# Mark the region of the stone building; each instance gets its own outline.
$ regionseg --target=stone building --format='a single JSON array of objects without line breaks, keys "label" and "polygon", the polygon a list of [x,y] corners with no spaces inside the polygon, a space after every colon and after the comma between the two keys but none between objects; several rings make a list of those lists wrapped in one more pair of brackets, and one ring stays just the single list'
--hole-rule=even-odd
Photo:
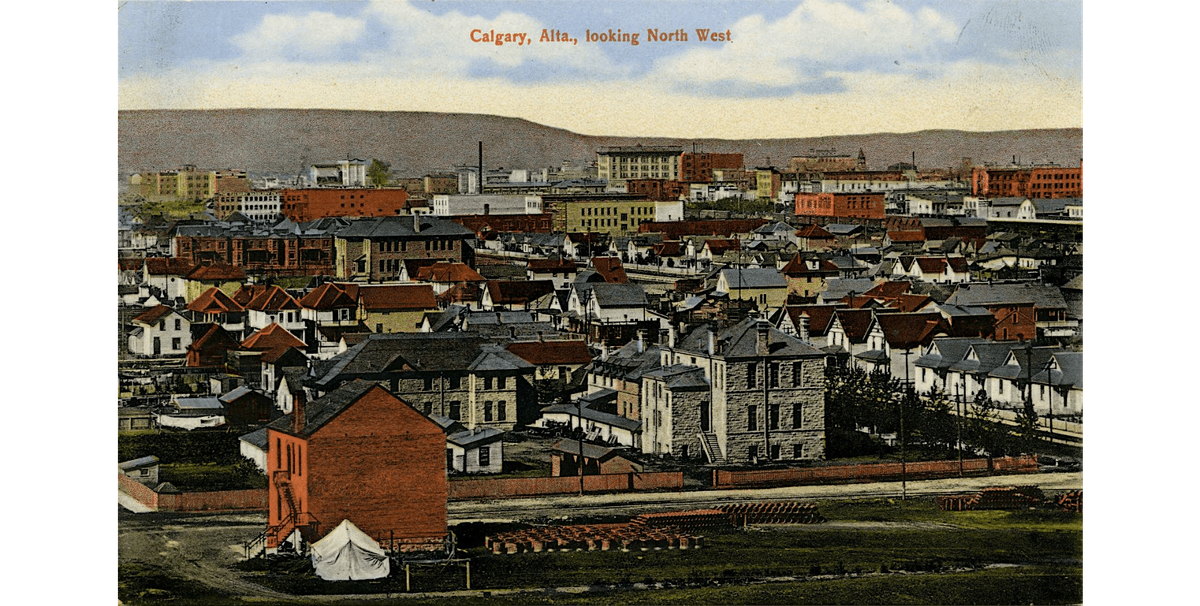
[{"label": "stone building", "polygon": [[709,463],[755,463],[768,460],[811,460],[825,457],[824,407],[824,352],[771,326],[767,321],[749,318],[720,332],[706,325],[695,330],[677,343],[661,345],[661,368],[643,374],[641,392],[643,432],[641,446],[643,452],[690,458],[704,457]]}]

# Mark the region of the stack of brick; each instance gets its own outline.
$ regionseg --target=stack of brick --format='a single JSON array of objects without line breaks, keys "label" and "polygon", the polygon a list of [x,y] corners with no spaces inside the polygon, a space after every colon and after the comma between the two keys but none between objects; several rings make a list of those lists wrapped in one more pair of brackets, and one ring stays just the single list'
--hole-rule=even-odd
[{"label": "stack of brick", "polygon": [[1074,490],[1061,495],[1055,500],[1055,504],[1064,511],[1082,513],[1082,490]]},{"label": "stack of brick", "polygon": [[659,528],[673,528],[680,531],[693,532],[704,530],[722,530],[732,528],[730,516],[720,509],[697,510],[641,514],[631,520],[630,525],[636,527]]},{"label": "stack of brick", "polygon": [[1021,486],[1019,487],[994,487],[984,488],[980,494],[980,498],[973,508],[977,510],[1006,510],[1023,509],[1040,505],[1046,499],[1040,489],[1032,486]]},{"label": "stack of brick", "polygon": [[718,508],[728,516],[734,525],[764,524],[806,524],[821,523],[826,521],[819,513],[815,505],[796,502],[774,502],[772,503],[740,504],[726,505]]},{"label": "stack of brick", "polygon": [[622,524],[599,524],[595,525],[555,526],[523,530],[496,535],[485,539],[485,546],[494,554],[512,554],[530,552],[579,551],[639,550],[644,551],[659,549],[693,549],[701,547],[704,537],[680,533],[672,528],[656,528],[642,525]]},{"label": "stack of brick", "polygon": [[974,494],[950,495],[944,495],[936,497],[936,503],[940,510],[945,511],[966,511],[973,510],[980,499],[980,494],[976,493]]}]

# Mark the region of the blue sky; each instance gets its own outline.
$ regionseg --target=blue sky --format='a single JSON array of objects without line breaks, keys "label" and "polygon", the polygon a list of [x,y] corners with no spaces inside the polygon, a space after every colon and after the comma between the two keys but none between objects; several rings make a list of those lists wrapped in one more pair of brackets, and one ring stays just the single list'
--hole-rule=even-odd
[{"label": "blue sky", "polygon": [[[923,2],[915,0],[809,0],[746,2],[409,1],[341,2],[166,2],[134,0],[123,5],[118,16],[118,79],[120,108],[294,107],[475,112],[514,116],[589,134],[737,137],[921,130],[927,128],[995,129],[1082,126],[1082,6],[1076,1]],[[534,42],[523,46],[471,42],[472,30],[524,33],[536,39],[543,29],[560,29],[579,39],[576,45]],[[585,42],[588,31],[638,33],[640,44]],[[648,28],[687,31],[689,41],[657,43],[646,41]],[[696,28],[733,32],[730,43],[699,42]]]}]

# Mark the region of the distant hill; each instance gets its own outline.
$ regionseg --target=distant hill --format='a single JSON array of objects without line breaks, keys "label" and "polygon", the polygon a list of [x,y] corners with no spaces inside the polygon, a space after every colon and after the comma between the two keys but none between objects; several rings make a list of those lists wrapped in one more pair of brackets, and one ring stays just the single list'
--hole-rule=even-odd
[{"label": "distant hill", "polygon": [[530,168],[559,165],[565,160],[586,163],[594,160],[596,147],[632,144],[697,146],[703,152],[744,152],[747,166],[786,166],[789,157],[815,149],[837,149],[840,153],[855,154],[863,148],[871,169],[881,169],[898,162],[910,162],[915,151],[918,168],[947,168],[967,157],[977,163],[1011,161],[1015,155],[1022,162],[1052,162],[1076,166],[1082,159],[1082,129],[1062,129],[974,132],[947,130],[806,138],[733,140],[587,136],[514,118],[472,114],[322,110],[245,109],[241,110],[119,110],[119,170],[122,180],[134,172],[175,168],[186,163],[205,168],[242,168],[258,173],[296,174],[305,163],[348,157],[377,158],[390,163],[396,176],[415,176],[477,162],[477,141],[484,142],[484,162],[487,167]]}]

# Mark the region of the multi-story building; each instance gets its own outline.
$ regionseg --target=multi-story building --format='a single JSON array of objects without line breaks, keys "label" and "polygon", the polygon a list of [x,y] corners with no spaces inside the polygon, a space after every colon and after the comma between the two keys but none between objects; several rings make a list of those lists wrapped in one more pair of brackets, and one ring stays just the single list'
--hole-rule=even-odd
[{"label": "multi-story building", "polygon": [[479,215],[530,215],[542,213],[542,201],[538,196],[530,195],[459,195],[439,194],[433,196],[432,201],[433,214],[440,216]]},{"label": "multi-story building", "polygon": [[310,164],[308,177],[309,183],[318,187],[363,187],[366,183],[366,172],[367,164],[365,160],[359,159],[348,159]]},{"label": "multi-story building", "polygon": [[247,171],[243,170],[230,169],[214,171],[214,194],[237,193],[245,193],[250,191],[250,183]]},{"label": "multi-story building", "polygon": [[425,415],[440,415],[463,423],[467,428],[488,427],[509,431],[520,421],[532,420],[537,414],[537,398],[532,383],[535,366],[503,348],[505,344],[470,332],[443,332],[445,333],[372,334],[361,343],[332,358],[332,365],[311,382],[317,392],[326,393],[349,381],[364,379],[377,382]]},{"label": "multi-story building", "polygon": [[610,187],[624,187],[627,180],[647,178],[656,179],[679,180],[682,148],[678,146],[645,146],[644,145],[626,146],[602,147],[597,152],[597,160],[598,178],[606,180]]},{"label": "multi-story building", "polygon": [[302,222],[331,217],[381,217],[407,214],[408,192],[403,189],[375,189],[359,188],[325,189],[281,189],[281,213],[293,221]]},{"label": "multi-story building", "polygon": [[814,347],[771,326],[767,321],[749,318],[720,332],[706,325],[695,330],[678,343],[660,344],[662,367],[642,375],[642,452],[692,458],[703,457],[712,463],[755,463],[768,460],[800,460],[825,458],[824,383],[825,354]]},{"label": "multi-story building", "polygon": [[662,179],[632,179],[627,181],[627,192],[631,194],[644,195],[648,200],[665,201],[677,200],[688,195],[689,191],[688,185],[680,181],[673,181]]},{"label": "multi-story building", "polygon": [[180,262],[187,264],[223,264],[242,268],[247,274],[292,276],[333,274],[334,244],[333,234],[348,223],[333,218],[301,224],[283,223],[268,227],[261,225],[236,225],[225,223],[210,223],[194,225],[177,225],[171,232],[171,255]]},{"label": "multi-story building", "polygon": [[972,194],[994,198],[1009,197],[1052,198],[1082,198],[1082,164],[1077,167],[1044,166],[1026,167],[975,167],[972,172],[971,181]]},{"label": "multi-story building", "polygon": [[555,214],[555,231],[578,232],[595,232],[609,234],[636,232],[643,223],[663,221],[681,221],[683,217],[683,202],[679,200],[659,201],[646,199],[642,196],[621,196],[612,194],[604,196],[584,196],[556,198],[552,209]]},{"label": "multi-story building", "polygon": [[797,193],[795,199],[795,215],[800,216],[819,217],[837,219],[885,219],[885,195],[881,192],[824,192],[822,193]]},{"label": "multi-story building", "polygon": [[866,154],[860,149],[857,157],[846,154],[838,154],[835,149],[825,150],[819,150],[813,149],[810,153],[791,157],[789,163],[789,171],[795,172],[804,171],[816,172],[837,171],[867,170]]},{"label": "multi-story building", "polygon": [[216,173],[211,171],[200,171],[193,165],[185,165],[177,170],[139,173],[131,177],[130,183],[141,196],[154,200],[178,199],[176,200],[204,200],[212,196],[216,191]]},{"label": "multi-story building", "polygon": [[333,247],[335,276],[340,279],[373,282],[398,280],[405,259],[436,259],[461,262],[474,265],[474,253],[468,241],[475,239],[475,233],[459,224],[426,216],[414,215],[410,217],[386,217],[356,220],[337,232]]},{"label": "multi-story building", "polygon": [[214,207],[214,213],[217,218],[224,220],[235,212],[255,221],[268,221],[276,219],[280,215],[281,207],[281,197],[279,191],[258,190],[260,191],[252,191],[217,194]]},{"label": "multi-story building", "polygon": [[680,158],[679,181],[687,183],[711,183],[714,179],[713,171],[725,169],[740,169],[744,167],[744,159],[742,153],[718,153],[684,152]]}]

